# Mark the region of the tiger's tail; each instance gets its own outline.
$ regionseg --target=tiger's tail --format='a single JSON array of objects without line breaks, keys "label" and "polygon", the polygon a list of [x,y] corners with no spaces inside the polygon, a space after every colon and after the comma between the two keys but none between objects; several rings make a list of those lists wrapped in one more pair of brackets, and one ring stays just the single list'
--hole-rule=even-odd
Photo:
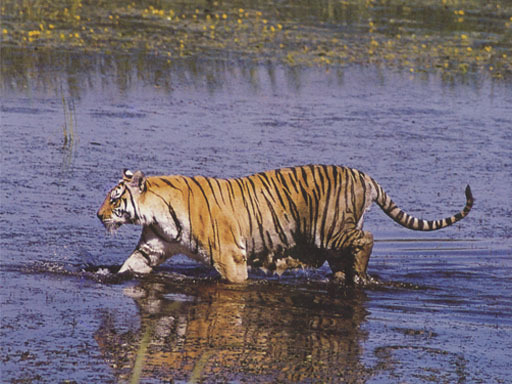
[{"label": "tiger's tail", "polygon": [[374,184],[377,188],[377,196],[375,200],[376,202],[386,214],[399,224],[409,229],[423,231],[431,231],[440,229],[452,225],[467,216],[471,209],[474,201],[471,190],[468,184],[465,190],[466,200],[466,206],[459,212],[452,216],[439,220],[434,220],[430,221],[417,218],[408,214],[398,207],[387,194],[379,184],[375,182]]}]

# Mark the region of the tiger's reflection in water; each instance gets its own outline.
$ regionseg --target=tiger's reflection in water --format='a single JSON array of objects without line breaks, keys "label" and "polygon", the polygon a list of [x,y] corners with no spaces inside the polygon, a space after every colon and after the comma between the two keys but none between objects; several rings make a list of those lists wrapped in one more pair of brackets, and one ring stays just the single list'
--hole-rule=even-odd
[{"label": "tiger's reflection in water", "polygon": [[299,287],[261,281],[239,286],[209,281],[202,281],[191,284],[144,281],[137,286],[125,289],[125,293],[134,299],[140,313],[140,328],[129,330],[118,325],[114,313],[106,314],[95,338],[104,357],[111,366],[119,381],[150,380],[162,381],[213,382],[239,381],[244,382],[330,382],[343,380],[350,383],[364,383],[369,374],[360,360],[365,332],[359,329],[366,316],[364,305],[367,297],[362,290],[349,290],[332,292],[306,287]]}]

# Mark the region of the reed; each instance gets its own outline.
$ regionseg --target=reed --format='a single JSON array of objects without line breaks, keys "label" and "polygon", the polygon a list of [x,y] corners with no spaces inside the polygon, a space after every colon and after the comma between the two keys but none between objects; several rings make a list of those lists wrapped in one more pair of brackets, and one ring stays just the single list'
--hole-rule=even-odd
[{"label": "reed", "polygon": [[70,148],[73,146],[75,139],[75,132],[74,134],[76,123],[76,114],[75,105],[73,99],[67,100],[62,91],[61,92],[61,97],[63,108],[64,117],[63,130],[63,148]]}]

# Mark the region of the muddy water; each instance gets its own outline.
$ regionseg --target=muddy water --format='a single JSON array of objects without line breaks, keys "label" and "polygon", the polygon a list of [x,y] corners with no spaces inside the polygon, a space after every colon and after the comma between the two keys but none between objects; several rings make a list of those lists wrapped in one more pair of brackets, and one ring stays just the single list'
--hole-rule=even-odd
[{"label": "muddy water", "polygon": [[[445,84],[435,77],[414,76],[357,68],[335,71],[203,62],[177,64],[168,70],[165,82],[152,72],[126,71],[93,67],[87,74],[56,72],[20,79],[3,79],[1,106],[2,145],[1,232],[1,377],[3,382],[193,382],[231,382],[472,383],[502,383],[510,380],[509,363],[512,358],[512,214],[509,203],[512,190],[512,88],[510,84],[479,81]],[[355,167],[372,175],[405,210],[426,218],[439,218],[457,211],[464,205],[464,186],[470,183],[477,201],[468,219],[437,233],[413,233],[391,222],[377,207],[367,214],[365,227],[377,238],[369,271],[385,283],[364,289],[347,289],[329,284],[328,268],[290,273],[279,278],[253,274],[247,286],[223,284],[214,272],[180,257],[163,265],[150,278],[121,280],[108,272],[121,264],[137,242],[139,228],[122,227],[115,237],[108,237],[94,214],[109,188],[117,181],[123,168],[140,169],[149,174],[175,173],[230,177],[272,168],[309,163],[341,164]]]}]

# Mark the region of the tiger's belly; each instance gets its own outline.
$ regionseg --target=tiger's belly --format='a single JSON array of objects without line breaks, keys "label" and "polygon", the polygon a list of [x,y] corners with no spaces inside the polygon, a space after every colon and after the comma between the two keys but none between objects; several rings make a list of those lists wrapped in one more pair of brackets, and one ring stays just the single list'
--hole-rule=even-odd
[{"label": "tiger's belly", "polygon": [[266,273],[269,272],[276,273],[280,275],[287,269],[317,268],[323,265],[326,260],[325,251],[311,246],[304,245],[300,246],[296,245],[287,249],[280,247],[273,251],[265,250],[258,252],[254,252],[248,256],[247,264],[252,268],[258,268]]}]

